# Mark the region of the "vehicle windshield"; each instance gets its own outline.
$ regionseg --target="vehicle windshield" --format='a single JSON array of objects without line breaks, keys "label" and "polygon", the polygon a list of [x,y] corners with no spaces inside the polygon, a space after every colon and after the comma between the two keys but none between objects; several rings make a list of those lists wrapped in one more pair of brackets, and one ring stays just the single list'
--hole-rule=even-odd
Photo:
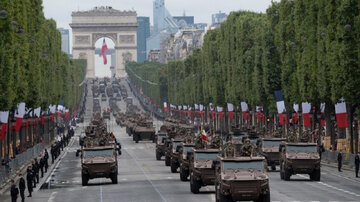
[{"label": "vehicle windshield", "polygon": [[167,136],[158,136],[158,141],[160,141],[160,142]]},{"label": "vehicle windshield", "polygon": [[175,148],[175,149],[179,146],[180,146],[182,142],[173,142],[173,148]]},{"label": "vehicle windshield", "polygon": [[217,153],[202,153],[196,152],[195,157],[196,160],[216,160],[216,159],[219,154]]},{"label": "vehicle windshield", "polygon": [[263,142],[263,146],[266,147],[276,147],[274,146],[278,147],[281,143],[281,141],[276,141],[264,140]]},{"label": "vehicle windshield", "polygon": [[184,146],[184,153],[191,152],[191,151],[193,147],[189,146]]},{"label": "vehicle windshield", "polygon": [[258,140],[258,138],[254,138],[256,139],[250,139],[251,144],[252,143],[256,143]]},{"label": "vehicle windshield", "polygon": [[235,140],[242,140],[243,136],[241,135],[239,136],[232,136],[232,139]]},{"label": "vehicle windshield", "polygon": [[312,145],[310,146],[299,145],[299,146],[292,145],[288,145],[287,147],[287,151],[290,152],[317,152],[317,147]]},{"label": "vehicle windshield", "polygon": [[84,153],[84,157],[89,157],[104,156],[113,156],[113,150],[111,149],[107,149],[105,150],[85,150]]},{"label": "vehicle windshield", "polygon": [[264,168],[264,162],[261,160],[257,160],[259,161],[248,161],[230,162],[223,162],[223,166],[224,170],[263,170]]}]

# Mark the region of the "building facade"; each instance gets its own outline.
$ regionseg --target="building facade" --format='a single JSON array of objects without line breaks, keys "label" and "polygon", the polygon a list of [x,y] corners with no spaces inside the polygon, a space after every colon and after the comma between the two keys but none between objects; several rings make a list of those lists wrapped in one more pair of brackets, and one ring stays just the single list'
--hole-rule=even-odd
[{"label": "building facade", "polygon": [[213,14],[212,17],[212,27],[219,27],[221,23],[225,21],[227,19],[227,15],[226,13],[222,13],[220,10],[219,13]]},{"label": "building facade", "polygon": [[137,17],[138,26],[137,31],[137,47],[138,53],[137,62],[139,63],[143,63],[145,60],[146,62],[147,54],[146,48],[147,46],[147,40],[150,36],[150,21],[149,17]]},{"label": "building facade", "polygon": [[59,31],[61,35],[61,48],[63,52],[69,55],[70,55],[70,37],[69,30],[67,29],[62,28],[58,28]]}]

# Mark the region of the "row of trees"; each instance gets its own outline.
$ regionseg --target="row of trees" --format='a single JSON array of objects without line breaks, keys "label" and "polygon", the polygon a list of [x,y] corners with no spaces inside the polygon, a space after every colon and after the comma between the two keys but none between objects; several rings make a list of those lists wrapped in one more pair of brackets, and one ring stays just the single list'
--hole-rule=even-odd
[{"label": "row of trees", "polygon": [[[331,133],[331,116],[334,112],[334,105],[343,97],[346,101],[350,127],[352,125],[355,110],[359,108],[360,88],[360,2],[356,0],[282,0],[278,2],[273,2],[264,14],[242,11],[232,13],[219,29],[211,30],[206,34],[202,50],[196,51],[184,61],[177,61],[171,62],[164,67],[168,92],[167,98],[169,103],[189,105],[196,104],[206,104],[210,101],[219,106],[226,106],[226,103],[233,103],[239,105],[239,99],[245,100],[254,111],[256,105],[262,105],[268,115],[277,113],[274,91],[282,90],[284,95],[288,113],[292,113],[292,103],[310,102],[319,111],[320,103],[326,103],[325,109],[327,133]],[[143,68],[138,68],[140,72]],[[135,83],[139,83],[138,79]]]},{"label": "row of trees", "polygon": [[61,51],[61,36],[56,27],[56,22],[51,19],[45,19],[42,6],[42,0],[24,0],[20,1],[4,0],[0,2],[0,110],[4,111],[16,108],[17,103],[25,102],[27,107],[35,108],[40,106],[46,110],[50,104],[57,104],[60,100],[64,100],[66,107],[71,108],[78,103],[82,94],[82,89],[79,85],[83,80],[85,76],[86,66],[86,61],[80,60],[70,60],[68,56]]}]

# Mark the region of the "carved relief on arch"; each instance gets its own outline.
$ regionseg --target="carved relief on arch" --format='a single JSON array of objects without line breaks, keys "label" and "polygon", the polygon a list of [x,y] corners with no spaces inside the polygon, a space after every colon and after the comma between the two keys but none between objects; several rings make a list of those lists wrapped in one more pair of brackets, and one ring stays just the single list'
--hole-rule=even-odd
[{"label": "carved relief on arch", "polygon": [[115,45],[117,44],[117,34],[115,33],[94,33],[92,34],[93,46],[95,46],[96,41],[100,39],[101,38],[107,37],[108,38],[112,39]]},{"label": "carved relief on arch", "polygon": [[77,58],[82,59],[87,59],[87,54],[85,52],[81,52],[80,54],[79,52],[79,57]]},{"label": "carved relief on arch", "polygon": [[78,35],[76,36],[75,37],[75,44],[78,45],[90,44],[90,36],[88,35]]},{"label": "carved relief on arch", "polygon": [[125,63],[133,60],[132,57],[133,57],[131,53],[130,52],[126,52],[122,54],[123,62],[123,64],[127,64]]}]

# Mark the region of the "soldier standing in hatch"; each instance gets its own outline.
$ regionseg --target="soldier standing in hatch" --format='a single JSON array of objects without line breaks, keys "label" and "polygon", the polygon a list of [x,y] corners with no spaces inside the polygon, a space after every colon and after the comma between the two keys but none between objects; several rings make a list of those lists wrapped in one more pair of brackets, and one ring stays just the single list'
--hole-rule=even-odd
[{"label": "soldier standing in hatch", "polygon": [[250,139],[246,139],[245,142],[245,143],[241,148],[241,155],[244,156],[248,156],[248,157],[252,156],[253,146],[251,144]]},{"label": "soldier standing in hatch", "polygon": [[205,143],[203,139],[202,138],[202,134],[199,134],[196,139],[195,144],[195,148],[197,149],[201,149],[205,148]]},{"label": "soldier standing in hatch", "polygon": [[225,156],[228,157],[234,157],[235,155],[235,149],[231,141],[229,141],[226,145],[225,152]]},{"label": "soldier standing in hatch", "polygon": [[212,140],[211,144],[213,148],[220,148],[221,144],[221,139],[219,135],[217,134],[215,134],[214,138]]}]

